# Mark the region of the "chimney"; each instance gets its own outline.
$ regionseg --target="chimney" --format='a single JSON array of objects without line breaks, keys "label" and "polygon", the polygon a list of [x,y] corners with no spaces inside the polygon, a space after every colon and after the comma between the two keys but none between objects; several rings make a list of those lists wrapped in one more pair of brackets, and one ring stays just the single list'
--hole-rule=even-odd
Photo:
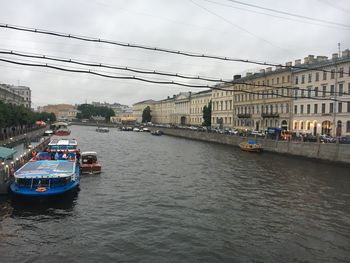
[{"label": "chimney", "polygon": [[167,99],[170,99],[170,96],[167,96]]},{"label": "chimney", "polygon": [[316,60],[318,61],[316,62],[321,62],[326,60],[329,58],[326,56],[317,56]]},{"label": "chimney", "polygon": [[295,59],[295,65],[300,65],[301,63],[301,59],[297,59],[296,61]]},{"label": "chimney", "polygon": [[252,76],[252,73],[251,72],[247,72],[246,75],[246,77]]},{"label": "chimney", "polygon": [[304,60],[304,64],[309,64],[309,57],[305,57]]},{"label": "chimney", "polygon": [[241,77],[241,75],[234,75],[234,80],[240,79]]},{"label": "chimney", "polygon": [[266,72],[271,72],[272,71],[272,67],[267,67],[266,70]]},{"label": "chimney", "polygon": [[176,97],[176,95],[173,95],[173,99],[177,98]]},{"label": "chimney", "polygon": [[265,73],[265,69],[260,69],[260,73],[264,74]]},{"label": "chimney", "polygon": [[282,66],[281,65],[277,65],[276,68],[276,70],[278,70],[282,69]]},{"label": "chimney", "polygon": [[335,60],[338,58],[338,53],[333,53],[332,55],[332,59]]},{"label": "chimney", "polygon": [[292,67],[292,62],[286,62],[285,66],[286,64],[286,67]]},{"label": "chimney", "polygon": [[314,55],[308,55],[308,59],[310,64],[314,62],[315,62],[315,60]]},{"label": "chimney", "polygon": [[345,49],[347,50],[342,51],[342,55],[343,59],[345,57],[350,57],[350,50],[349,49]]}]

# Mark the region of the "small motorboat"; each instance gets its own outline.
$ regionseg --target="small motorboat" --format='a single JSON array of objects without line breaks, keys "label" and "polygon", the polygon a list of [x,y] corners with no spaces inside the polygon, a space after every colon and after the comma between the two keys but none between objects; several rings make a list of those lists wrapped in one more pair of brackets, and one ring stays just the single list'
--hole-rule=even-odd
[{"label": "small motorboat", "polygon": [[253,152],[262,152],[263,150],[263,149],[262,145],[253,140],[247,140],[249,141],[244,141],[239,144],[240,149],[244,151]]},{"label": "small motorboat", "polygon": [[53,124],[52,124],[54,135],[59,136],[66,136],[70,135],[71,131],[68,128],[68,124],[64,122],[57,122]]},{"label": "small motorboat", "polygon": [[151,134],[155,136],[160,136],[164,133],[162,131],[158,130],[153,130],[155,131],[151,131]]},{"label": "small motorboat", "polygon": [[97,153],[95,152],[90,151],[88,152],[83,152],[81,155],[81,173],[84,174],[96,174],[101,173],[101,165],[97,160]]},{"label": "small motorboat", "polygon": [[98,132],[103,133],[108,133],[109,132],[109,128],[105,127],[99,127],[95,130]]}]

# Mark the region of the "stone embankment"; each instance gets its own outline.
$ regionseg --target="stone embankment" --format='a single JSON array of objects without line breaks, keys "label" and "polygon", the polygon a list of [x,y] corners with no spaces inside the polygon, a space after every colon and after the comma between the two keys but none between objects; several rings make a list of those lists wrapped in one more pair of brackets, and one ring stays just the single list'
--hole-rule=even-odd
[{"label": "stone embankment", "polygon": [[[262,144],[265,151],[286,154],[303,157],[318,159],[326,161],[338,162],[350,164],[350,144],[323,143],[287,141],[280,141],[262,138],[257,138],[257,142]],[[230,145],[237,147],[239,143],[246,139],[246,137],[214,133],[201,132],[183,129],[159,128],[156,129],[162,130],[164,134],[168,135],[190,139],[223,144]]]},{"label": "stone embankment", "polygon": [[8,138],[4,140],[0,140],[0,146],[5,146],[3,147],[11,148],[21,143],[25,142],[29,142],[33,141],[37,138],[43,137],[42,136],[47,129],[47,127],[43,127],[23,134],[9,138]]}]

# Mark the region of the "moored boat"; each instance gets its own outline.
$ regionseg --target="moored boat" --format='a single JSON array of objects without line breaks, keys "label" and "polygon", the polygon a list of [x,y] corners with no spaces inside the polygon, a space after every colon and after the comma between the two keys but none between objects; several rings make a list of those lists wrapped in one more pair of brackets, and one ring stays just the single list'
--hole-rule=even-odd
[{"label": "moored boat", "polygon": [[164,133],[162,131],[158,130],[155,130],[151,131],[151,134],[155,136],[160,136]]},{"label": "moored boat", "polygon": [[90,151],[88,152],[83,152],[81,155],[81,173],[84,174],[94,174],[101,173],[101,165],[97,160],[97,153],[95,152]]},{"label": "moored boat", "polygon": [[60,195],[77,189],[80,182],[80,166],[76,159],[76,152],[69,152],[64,156],[57,160],[50,160],[52,158],[48,152],[40,152],[18,170],[14,174],[14,181],[11,185],[10,188],[13,194],[24,197],[47,197]]},{"label": "moored boat", "polygon": [[108,133],[109,132],[109,128],[107,127],[100,127],[96,128],[96,131],[102,133]]},{"label": "moored boat", "polygon": [[57,122],[53,124],[52,125],[53,130],[54,134],[54,135],[61,136],[66,136],[70,135],[71,131],[68,128],[68,124],[64,122]]},{"label": "moored boat", "polygon": [[257,143],[258,142],[251,140],[247,140],[249,141],[244,141],[239,144],[240,149],[244,151],[253,152],[262,152],[263,150],[263,148],[261,144]]}]

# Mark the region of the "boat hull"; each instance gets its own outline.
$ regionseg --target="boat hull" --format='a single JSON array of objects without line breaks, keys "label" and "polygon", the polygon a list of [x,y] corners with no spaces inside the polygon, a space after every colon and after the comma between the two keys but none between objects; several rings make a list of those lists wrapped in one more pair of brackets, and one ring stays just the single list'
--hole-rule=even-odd
[{"label": "boat hull", "polygon": [[263,147],[259,144],[250,144],[246,142],[241,142],[239,145],[239,146],[242,151],[253,152],[259,153],[263,151]]},{"label": "boat hull", "polygon": [[101,165],[99,164],[90,165],[88,164],[82,164],[81,167],[81,173],[84,174],[97,174],[101,173]]},{"label": "boat hull", "polygon": [[57,136],[66,136],[70,135],[70,131],[60,131],[53,133]]},{"label": "boat hull", "polygon": [[23,187],[19,187],[14,183],[13,182],[10,186],[11,193],[17,196],[26,197],[51,197],[65,194],[77,190],[79,186],[79,182],[74,182],[69,185],[64,186],[60,187],[56,187],[47,189],[45,192],[37,192],[36,189],[32,188],[33,189]]}]

